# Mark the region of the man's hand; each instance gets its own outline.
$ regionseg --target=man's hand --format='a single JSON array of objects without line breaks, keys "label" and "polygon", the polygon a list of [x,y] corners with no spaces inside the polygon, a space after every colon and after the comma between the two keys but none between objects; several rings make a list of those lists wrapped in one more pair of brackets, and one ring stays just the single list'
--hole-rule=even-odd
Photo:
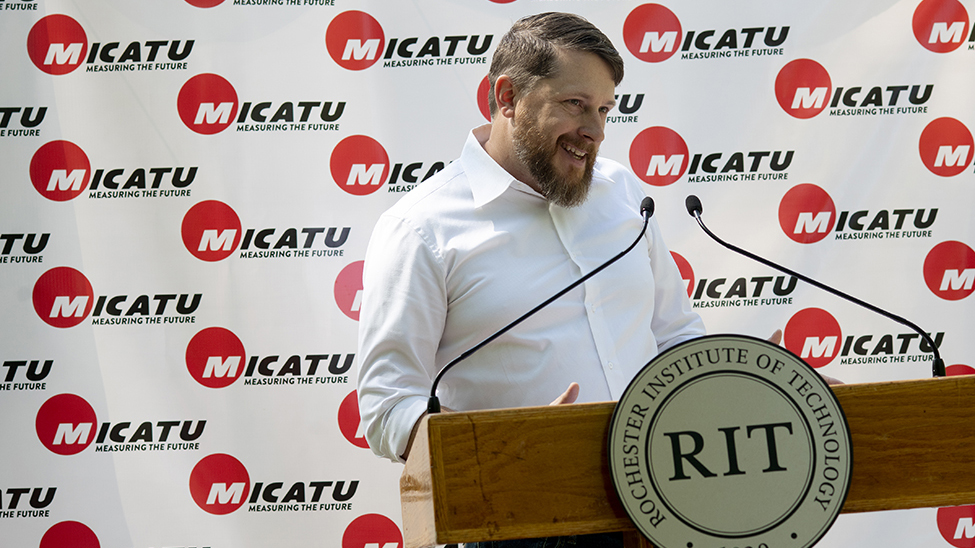
[{"label": "man's hand", "polygon": [[579,383],[571,382],[567,389],[567,390],[554,400],[550,405],[572,404],[577,400],[580,389]]}]

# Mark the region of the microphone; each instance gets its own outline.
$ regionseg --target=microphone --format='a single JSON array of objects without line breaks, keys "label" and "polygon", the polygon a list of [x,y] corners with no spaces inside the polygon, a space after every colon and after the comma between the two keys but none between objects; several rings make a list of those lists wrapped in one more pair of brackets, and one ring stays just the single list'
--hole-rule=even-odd
[{"label": "microphone", "polygon": [[808,277],[723,241],[714,234],[706,227],[701,218],[703,208],[700,200],[695,195],[689,195],[684,202],[689,214],[694,217],[706,234],[723,246],[742,255],[802,280],[817,287],[908,327],[915,331],[922,337],[932,350],[934,357],[932,365],[932,377],[945,377],[945,365],[938,348],[931,337],[919,327],[905,318],[886,311]]},{"label": "microphone", "polygon": [[434,380],[428,401],[427,413],[433,414],[441,411],[440,401],[435,394],[440,381],[447,371],[486,345],[491,342],[573,289],[615,262],[632,250],[643,237],[647,229],[649,221],[654,211],[654,201],[648,196],[641,201],[640,212],[644,220],[642,229],[639,235],[626,249],[569,285],[548,299],[458,356],[442,368]]}]

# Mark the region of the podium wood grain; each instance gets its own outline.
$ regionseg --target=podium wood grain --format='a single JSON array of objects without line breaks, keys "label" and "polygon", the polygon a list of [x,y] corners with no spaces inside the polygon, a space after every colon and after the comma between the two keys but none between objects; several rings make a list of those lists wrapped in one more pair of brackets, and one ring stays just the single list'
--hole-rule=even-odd
[{"label": "podium wood grain", "polygon": [[[630,545],[635,530],[620,503],[610,480],[606,451],[609,423],[615,402],[442,414],[425,418],[400,481],[406,547],[415,548],[447,543],[625,531]],[[975,376],[836,386],[832,387],[847,416],[854,447],[854,465],[850,491],[842,512],[859,512],[968,504],[975,503]]]}]

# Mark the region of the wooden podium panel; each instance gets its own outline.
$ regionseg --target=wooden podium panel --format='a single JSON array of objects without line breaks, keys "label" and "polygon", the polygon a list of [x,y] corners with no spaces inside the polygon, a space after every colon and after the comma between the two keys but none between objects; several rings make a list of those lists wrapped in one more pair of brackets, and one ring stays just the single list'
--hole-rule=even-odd
[{"label": "wooden podium panel", "polygon": [[[610,478],[606,448],[609,424],[616,403],[601,403],[441,414],[425,418],[400,481],[406,547],[413,548],[447,543],[635,530],[617,497]],[[832,387],[846,414],[854,446],[852,486],[842,512],[856,512],[957,505],[975,503],[975,395],[975,376],[836,386]]]}]

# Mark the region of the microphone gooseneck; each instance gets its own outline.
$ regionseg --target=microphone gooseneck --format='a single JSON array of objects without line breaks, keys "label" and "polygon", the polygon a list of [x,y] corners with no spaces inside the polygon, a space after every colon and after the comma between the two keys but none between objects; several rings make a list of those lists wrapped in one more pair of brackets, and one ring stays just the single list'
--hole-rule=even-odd
[{"label": "microphone gooseneck", "polygon": [[792,270],[782,266],[724,241],[711,232],[703,222],[701,216],[703,209],[701,202],[695,195],[689,195],[684,202],[689,214],[694,217],[706,234],[723,246],[729,249],[754,260],[800,279],[812,285],[863,307],[869,310],[910,328],[919,334],[926,341],[934,356],[932,367],[932,376],[937,377],[945,377],[945,366],[937,346],[929,335],[918,326],[907,319],[889,312]]},{"label": "microphone gooseneck", "polygon": [[523,321],[573,289],[615,262],[632,250],[643,237],[647,229],[650,218],[654,211],[654,201],[648,196],[641,201],[640,212],[644,220],[642,229],[638,237],[627,248],[546,300],[460,355],[444,366],[434,379],[428,401],[427,412],[432,414],[441,412],[440,402],[435,392],[442,378],[447,371],[486,345],[499,337]]}]

